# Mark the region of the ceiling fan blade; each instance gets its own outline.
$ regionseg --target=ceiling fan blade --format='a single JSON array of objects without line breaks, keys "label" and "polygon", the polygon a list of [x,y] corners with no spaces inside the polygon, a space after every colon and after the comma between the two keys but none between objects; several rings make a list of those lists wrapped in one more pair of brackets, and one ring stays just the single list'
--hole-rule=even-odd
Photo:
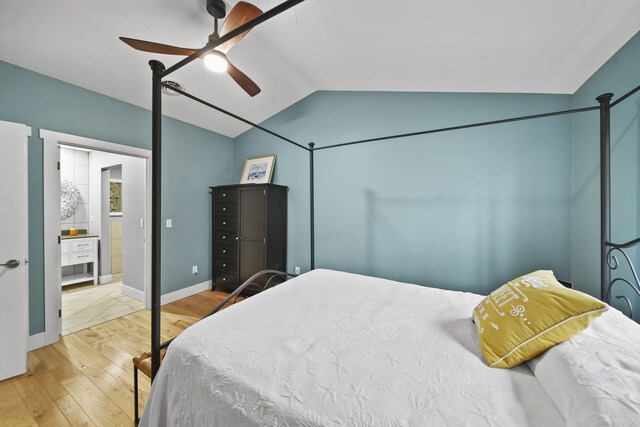
[{"label": "ceiling fan blade", "polygon": [[[220,34],[221,37],[257,17],[263,13],[259,8],[249,3],[241,1],[232,8],[224,22]],[[230,49],[249,33],[250,29],[226,42],[215,49],[226,54]]]},{"label": "ceiling fan blade", "polygon": [[253,98],[262,91],[253,80],[252,80],[245,74],[237,68],[227,59],[228,66],[227,67],[227,72],[238,85]]},{"label": "ceiling fan blade", "polygon": [[121,41],[134,48],[135,49],[142,51],[171,55],[176,55],[189,56],[198,50],[196,49],[184,48],[147,41],[123,37],[119,37]]}]

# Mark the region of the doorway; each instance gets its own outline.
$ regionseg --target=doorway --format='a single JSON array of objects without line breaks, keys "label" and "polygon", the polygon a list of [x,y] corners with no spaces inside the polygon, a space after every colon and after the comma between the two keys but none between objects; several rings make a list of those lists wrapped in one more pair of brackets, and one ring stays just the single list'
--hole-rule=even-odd
[{"label": "doorway", "polygon": [[61,213],[61,335],[66,335],[144,309],[144,274],[141,256],[144,246],[143,228],[145,191],[145,160],[140,158],[62,144],[58,144],[60,153]]},{"label": "doorway", "polygon": [[[44,141],[45,266],[45,331],[47,344],[58,341],[58,337],[122,316],[149,306],[150,254],[150,233],[147,227],[151,196],[150,191],[151,151],[77,136],[42,130],[39,135]],[[66,204],[62,197],[70,192],[76,194]]]}]

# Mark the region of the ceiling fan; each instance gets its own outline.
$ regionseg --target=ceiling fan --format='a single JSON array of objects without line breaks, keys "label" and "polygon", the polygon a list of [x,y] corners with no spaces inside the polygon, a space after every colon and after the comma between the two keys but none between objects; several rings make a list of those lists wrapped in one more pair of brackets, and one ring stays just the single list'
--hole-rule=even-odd
[{"label": "ceiling fan", "polygon": [[[223,24],[220,34],[218,34],[218,19],[224,18],[226,14],[226,6],[223,0],[207,0],[207,10],[214,19],[214,32],[209,36],[208,43],[215,42],[221,37],[262,14],[261,10],[255,6],[244,1],[238,2],[230,11]],[[260,93],[261,89],[250,78],[231,63],[227,57],[228,51],[251,31],[248,30],[217,47],[202,58],[206,66],[213,71],[228,73],[239,86],[252,97]],[[137,50],[170,55],[178,55],[189,56],[200,49],[184,48],[147,41],[123,37],[119,37],[123,42]]]}]

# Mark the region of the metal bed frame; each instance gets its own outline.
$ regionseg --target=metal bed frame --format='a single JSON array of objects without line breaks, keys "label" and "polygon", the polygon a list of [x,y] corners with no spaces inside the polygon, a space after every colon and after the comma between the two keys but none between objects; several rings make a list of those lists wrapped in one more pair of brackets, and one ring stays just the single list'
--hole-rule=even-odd
[{"label": "metal bed frame", "polygon": [[[601,186],[601,299],[606,302],[610,302],[611,290],[615,284],[622,283],[627,285],[640,297],[640,281],[630,258],[625,250],[640,245],[640,238],[621,244],[611,242],[611,216],[610,119],[611,109],[640,90],[640,85],[613,102],[613,93],[605,93],[596,98],[598,105],[580,108],[475,123],[379,137],[316,147],[314,142],[309,142],[306,146],[175,87],[163,83],[162,79],[227,41],[305,1],[306,0],[287,0],[256,18],[246,23],[166,69],[162,63],[153,59],[149,63],[152,73],[152,189],[153,193],[152,208],[151,276],[152,382],[160,366],[160,350],[167,347],[160,342],[161,251],[161,205],[162,137],[161,133],[162,105],[161,92],[163,87],[209,107],[308,152],[309,156],[310,220],[310,268],[315,269],[315,233],[314,212],[315,208],[314,173],[314,152],[348,146],[479,127],[600,110],[600,152],[601,166],[600,170]],[[631,271],[632,280],[618,277],[612,280],[611,272],[620,266],[617,255],[622,255]],[[632,316],[633,310],[631,301],[625,296],[615,296],[627,303]]]}]

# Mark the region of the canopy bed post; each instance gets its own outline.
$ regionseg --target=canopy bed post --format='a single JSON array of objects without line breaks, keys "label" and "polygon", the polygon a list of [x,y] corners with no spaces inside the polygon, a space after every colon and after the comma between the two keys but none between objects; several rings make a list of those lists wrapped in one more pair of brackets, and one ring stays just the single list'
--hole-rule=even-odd
[{"label": "canopy bed post", "polygon": [[315,265],[315,235],[314,212],[314,151],[315,143],[309,143],[308,146],[309,146],[310,178],[310,269],[314,271]]},{"label": "canopy bed post", "polygon": [[155,378],[160,366],[160,351],[161,339],[160,318],[161,296],[161,177],[162,144],[161,137],[162,113],[162,101],[161,97],[162,77],[165,67],[162,63],[152,59],[149,63],[153,74],[152,83],[152,212],[151,273],[151,337],[152,359],[151,380]]},{"label": "canopy bed post", "polygon": [[596,98],[600,105],[600,184],[601,214],[601,300],[608,303],[608,291],[611,279],[611,271],[607,260],[609,251],[608,244],[611,238],[611,207],[610,182],[611,178],[610,163],[610,114],[612,93],[605,93]]},{"label": "canopy bed post", "polygon": [[[161,359],[161,350],[167,347],[169,343],[161,343],[161,246],[161,224],[162,220],[161,211],[161,153],[162,143],[161,139],[162,101],[162,79],[222,44],[250,30],[256,26],[284,12],[305,0],[287,0],[253,19],[240,25],[215,41],[209,43],[205,46],[167,69],[160,61],[154,60],[148,61],[153,74],[152,81],[152,205],[151,277],[151,377],[153,381],[160,367]],[[249,121],[190,95],[183,91],[169,88],[219,111],[260,129],[306,150],[307,148],[293,141],[259,126]]]}]

